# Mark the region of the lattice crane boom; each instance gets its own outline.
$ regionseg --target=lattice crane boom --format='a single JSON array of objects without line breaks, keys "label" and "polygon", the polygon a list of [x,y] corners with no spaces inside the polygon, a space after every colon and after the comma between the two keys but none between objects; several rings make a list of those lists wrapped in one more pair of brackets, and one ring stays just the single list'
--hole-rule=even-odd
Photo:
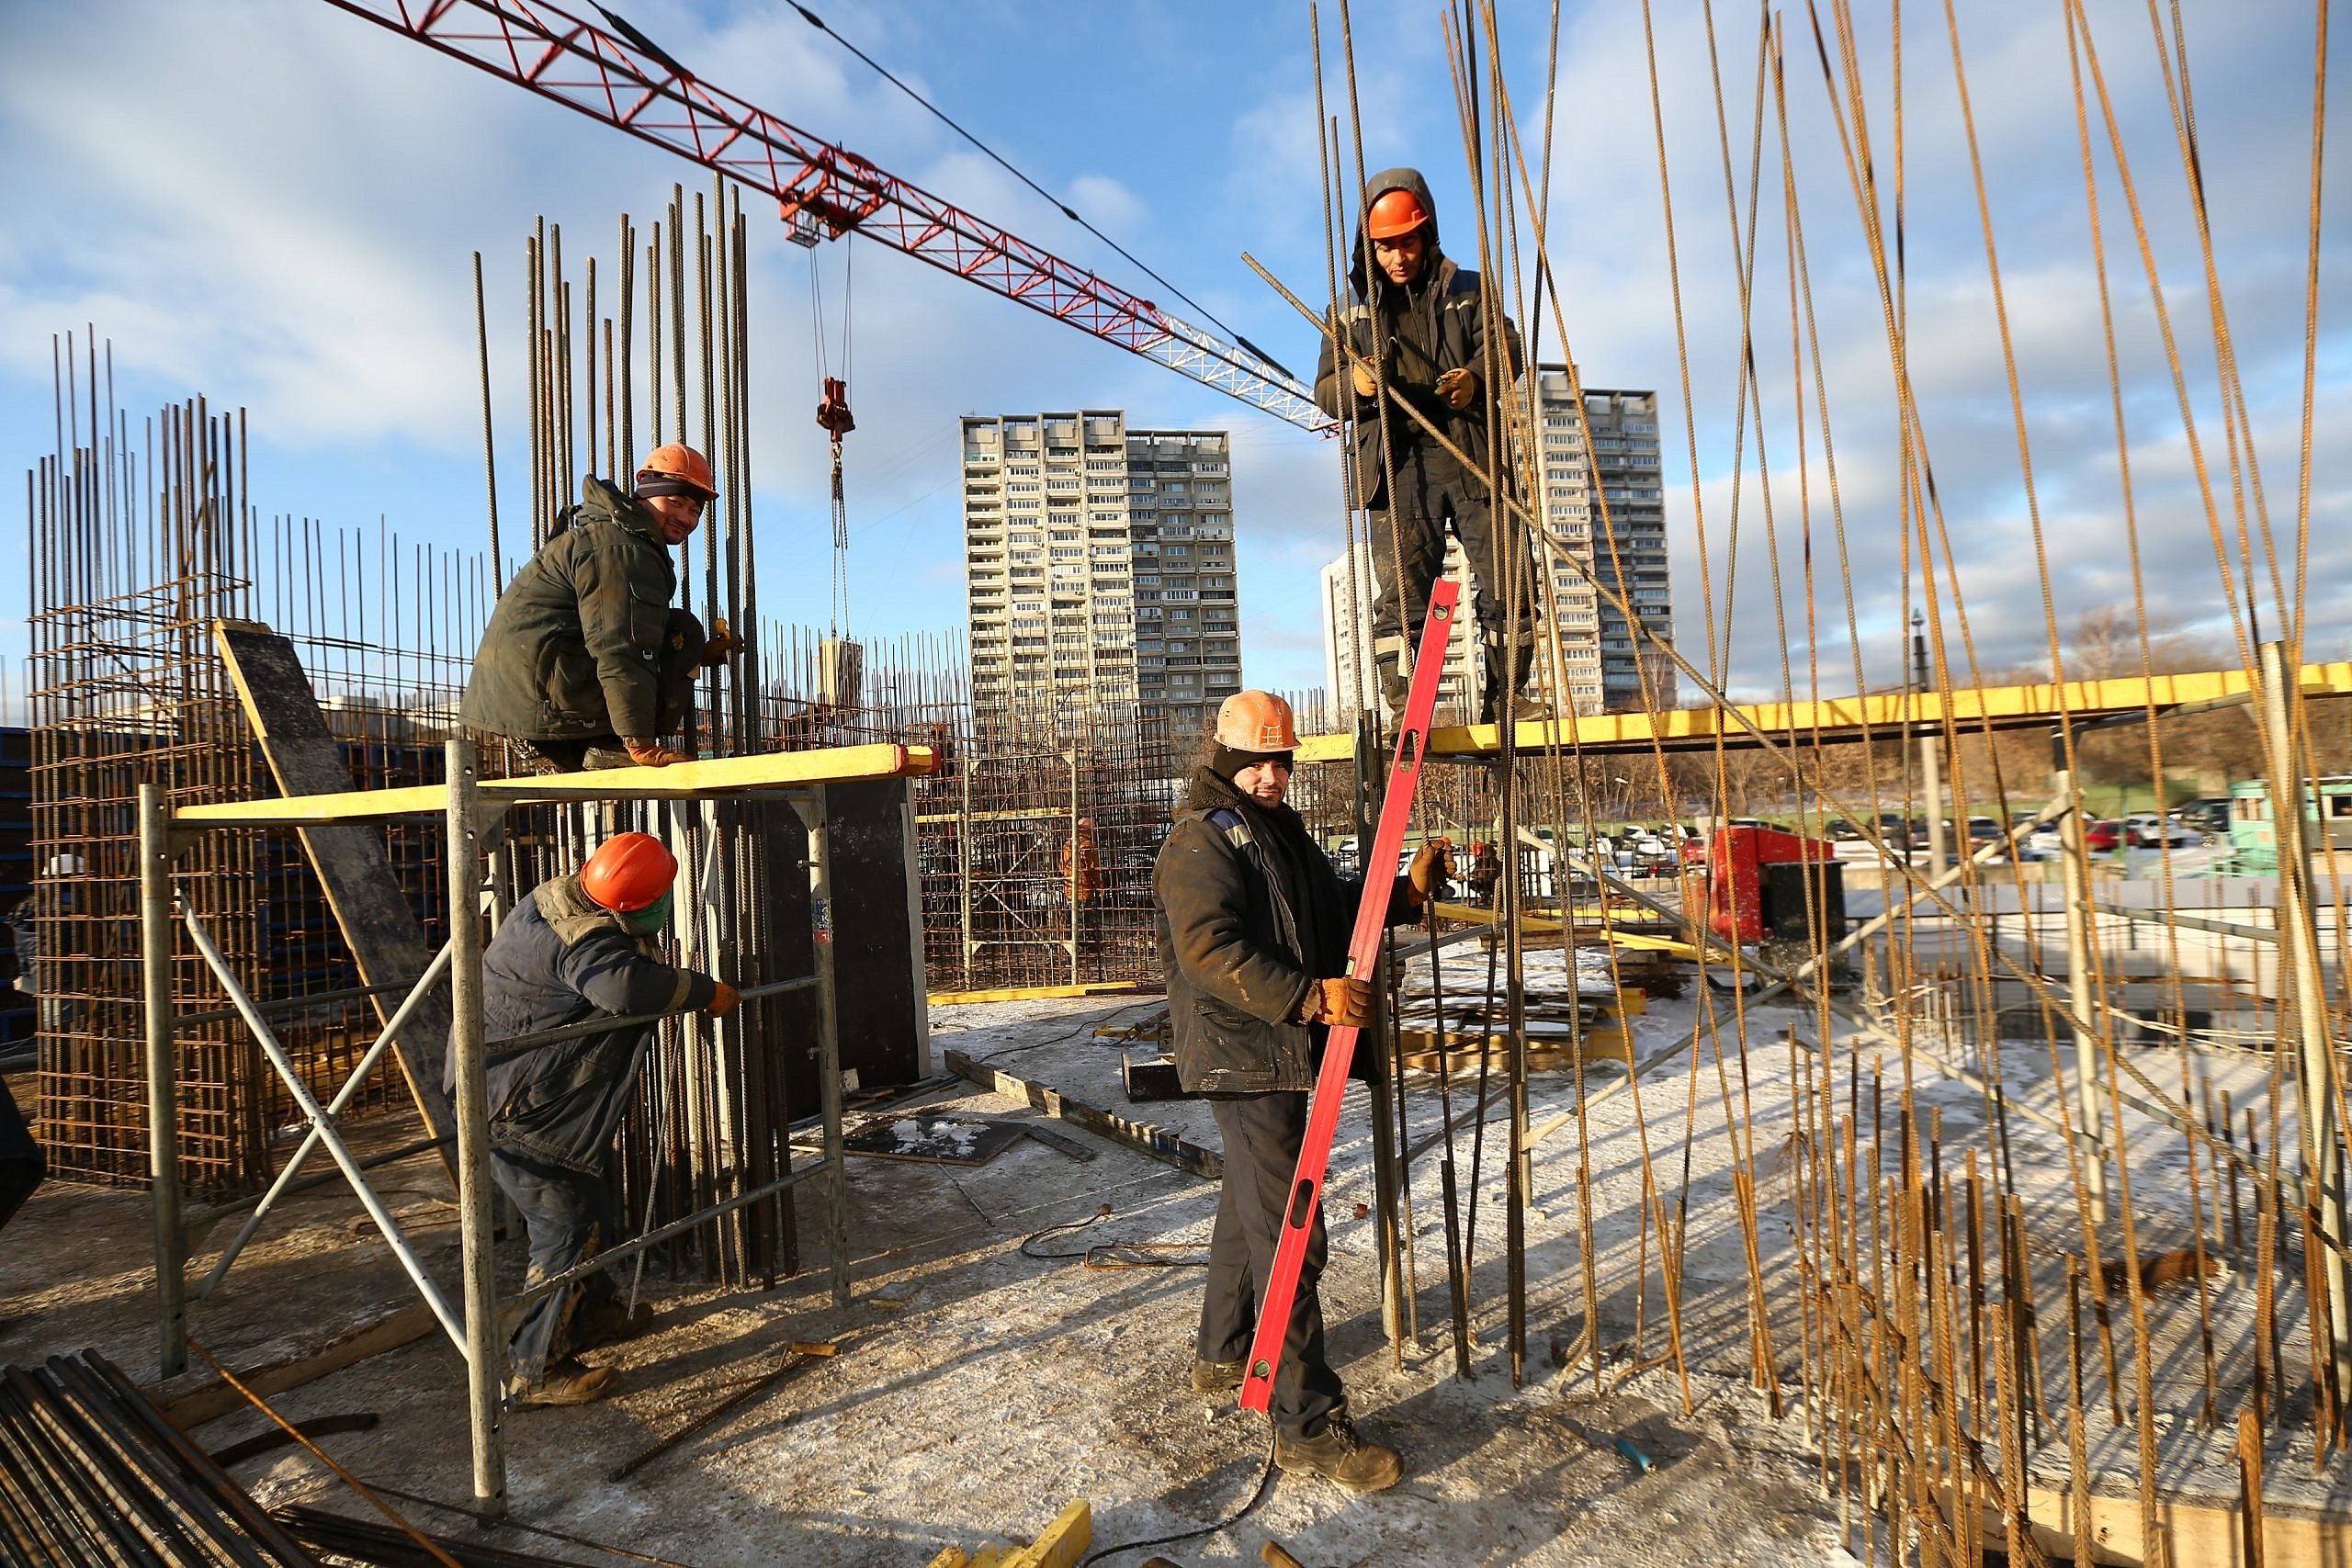
[{"label": "lattice crane boom", "polygon": [[334,6],[775,197],[798,243],[855,232],[994,291],[1309,431],[1328,432],[1334,423],[1314,404],[1310,389],[1250,347],[1199,327],[947,201],[698,78],[625,23],[609,31],[538,0],[326,0]]}]

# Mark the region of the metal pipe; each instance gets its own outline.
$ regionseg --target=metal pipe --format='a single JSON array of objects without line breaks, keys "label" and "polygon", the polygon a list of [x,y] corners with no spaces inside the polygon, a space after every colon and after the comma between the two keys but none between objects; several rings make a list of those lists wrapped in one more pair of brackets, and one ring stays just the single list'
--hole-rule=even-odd
[{"label": "metal pipe", "polygon": [[[368,1184],[356,1160],[267,1025],[259,1015],[246,1011],[245,1020],[264,1053],[284,1082],[299,1111],[318,1133],[351,1184],[365,1209],[454,1342],[463,1344],[464,1333],[458,1318],[373,1189]],[[251,1000],[195,910],[185,909],[182,918],[200,954],[223,989],[243,1012]]]},{"label": "metal pipe", "polygon": [[[356,1000],[362,1000],[395,991],[406,993],[411,987],[411,982],[390,982],[383,984],[311,993],[256,1004],[255,1010],[266,1018]],[[240,1019],[243,1015],[233,1007],[179,1013],[175,1021],[176,1028]]]},{"label": "metal pipe", "polygon": [[[375,1069],[381,1057],[418,1006],[432,990],[449,963],[450,948],[446,942],[327,1106],[323,1114],[330,1120],[340,1115]],[[212,1269],[192,1293],[201,1300],[219,1284],[243,1249],[248,1245],[278,1199],[288,1190],[305,1162],[320,1143],[320,1128],[314,1124],[254,1210],[237,1236],[226,1247]]]},{"label": "metal pipe", "polygon": [[169,1378],[187,1370],[185,1286],[186,1236],[182,1226],[172,987],[173,952],[170,823],[163,786],[151,781],[139,785],[139,814],[141,948],[151,1174],[159,1337],[159,1376]]},{"label": "metal pipe", "polygon": [[[581,1022],[487,1043],[485,1046],[485,1065],[493,1065],[525,1049],[590,1034],[660,1021],[673,1013],[647,1014],[594,1018]],[[739,999],[745,1003],[818,986],[820,978],[815,974],[739,990]]]},{"label": "metal pipe", "polygon": [[485,1065],[483,995],[478,772],[474,743],[461,739],[446,742],[447,896],[458,1187],[466,1321],[459,1341],[467,1357],[474,1497],[479,1507],[503,1517],[506,1488],[501,1429],[503,1337],[499,1331]]},{"label": "metal pipe", "polygon": [[[2071,1030],[2075,1066],[2076,1129],[2084,1137],[2083,1164],[2089,1220],[2096,1225],[2107,1218],[2107,1180],[2098,1037],[2088,1023],[2104,1009],[2103,988],[2095,986],[2089,950],[2087,853],[2081,813],[2070,812],[2061,825],[2068,998],[2075,1022]],[[2071,799],[2075,790],[2072,771],[2067,768],[2062,735],[2053,731],[2055,793]]]}]

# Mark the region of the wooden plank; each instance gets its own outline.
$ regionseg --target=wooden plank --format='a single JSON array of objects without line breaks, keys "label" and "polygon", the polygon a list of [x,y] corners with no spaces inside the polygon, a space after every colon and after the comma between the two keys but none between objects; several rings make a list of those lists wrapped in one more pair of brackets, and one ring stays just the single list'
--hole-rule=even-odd
[{"label": "wooden plank", "polygon": [[[348,791],[351,776],[340,745],[329,729],[292,642],[256,623],[220,620],[213,626],[216,645],[278,789],[287,796],[323,796]],[[381,830],[364,826],[311,826],[299,835],[365,986],[406,985],[423,975],[432,961],[421,925],[391,870]],[[441,1064],[451,1023],[447,987],[442,984],[419,999],[392,1048],[428,1132],[447,1138],[456,1130],[452,1111],[441,1089]],[[389,1021],[404,998],[396,991],[370,998],[379,1023]],[[454,1173],[454,1145],[445,1145],[444,1158]]]},{"label": "wooden plank", "polygon": [[[614,769],[485,781],[479,787],[483,801],[501,806],[572,801],[701,799],[927,774],[936,767],[937,753],[927,746],[872,744],[711,759],[657,768]],[[296,826],[368,822],[400,817],[437,814],[446,810],[446,788],[435,784],[277,799],[187,806],[174,811],[175,822],[203,826]]]},{"label": "wooden plank", "polygon": [[1051,1525],[1027,1548],[1006,1560],[1005,1568],[1074,1568],[1092,1543],[1091,1506],[1085,1499],[1078,1499],[1068,1504]]},{"label": "wooden plank", "polygon": [[[264,1398],[302,1385],[385,1351],[402,1347],[438,1332],[438,1323],[429,1306],[420,1301],[375,1322],[325,1348],[302,1353],[237,1374],[240,1382]],[[214,1380],[175,1398],[154,1400],[167,1419],[185,1431],[250,1406],[248,1400],[222,1381]]]},{"label": "wooden plank", "polygon": [[1159,986],[1139,981],[1109,981],[1070,985],[956,991],[930,991],[927,999],[932,1006],[967,1005],[1024,1000],[1073,998],[1159,990]]},{"label": "wooden plank", "polygon": [[951,1049],[944,1054],[948,1070],[985,1089],[1026,1102],[1047,1114],[1070,1122],[1126,1147],[1210,1180],[1222,1179],[1221,1155],[1190,1143],[1165,1129],[1150,1123],[1132,1121],[1069,1099],[1049,1087],[1031,1083],[975,1060],[961,1051]]},{"label": "wooden plank", "polygon": [[[2155,1560],[2143,1535],[2137,1496],[2091,1495],[2086,1525],[2087,1554],[2077,1555],[2077,1529],[2069,1491],[2029,1486],[2028,1511],[2035,1541],[2048,1554],[2081,1564],[2123,1565],[2143,1568]],[[2170,1562],[2181,1568],[2256,1568],[2245,1551],[2242,1511],[2235,1499],[2202,1495],[2158,1496],[2157,1526],[2168,1542]],[[2267,1496],[2262,1505],[2262,1568],[2352,1568],[2352,1512],[2297,1509]],[[1981,1510],[1988,1538],[1999,1540],[2005,1526],[1999,1508],[1987,1505]],[[1944,1504],[1948,1517],[1953,1505],[1947,1490]]]}]

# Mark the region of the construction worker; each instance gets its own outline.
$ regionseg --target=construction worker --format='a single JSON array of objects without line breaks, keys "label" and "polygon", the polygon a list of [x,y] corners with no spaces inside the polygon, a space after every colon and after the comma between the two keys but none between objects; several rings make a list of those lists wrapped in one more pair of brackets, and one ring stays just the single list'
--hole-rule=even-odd
[{"label": "construction worker", "polygon": [[1057,863],[1077,942],[1084,948],[1092,945],[1091,918],[1101,887],[1102,865],[1094,837],[1094,823],[1091,818],[1080,818],[1075,822],[1072,835],[1063,844]]},{"label": "construction worker", "polygon": [[1468,880],[1474,897],[1481,903],[1491,903],[1503,873],[1503,863],[1494,845],[1487,841],[1481,841],[1476,847]]},{"label": "construction worker", "polygon": [[665,764],[688,759],[662,742],[680,731],[697,671],[720,668],[739,646],[722,623],[710,637],[692,614],[675,607],[676,578],[671,550],[689,540],[716,490],[708,460],[692,447],[672,442],[649,454],[628,495],[593,475],[582,480],[582,502],[559,517],[555,533],[508,584],[485,628],[460,709],[465,724],[520,742],[545,772]]},{"label": "construction worker", "polygon": [[[1169,996],[1173,1051],[1182,1088],[1206,1097],[1222,1137],[1224,1169],[1191,1383],[1214,1398],[1238,1388],[1255,1325],[1259,1284],[1270,1278],[1323,1042],[1330,1025],[1370,1023],[1374,1002],[1368,980],[1344,977],[1352,919],[1365,884],[1345,881],[1286,803],[1296,737],[1289,704],[1266,691],[1243,690],[1220,705],[1210,761],[1197,769],[1153,871],[1157,934]],[[1317,1285],[1328,1248],[1319,1212],[1293,1303],[1272,1400],[1276,1465],[1364,1493],[1395,1484],[1403,1470],[1397,1450],[1360,1436],[1351,1419],[1342,1385],[1327,1360]],[[1423,845],[1406,876],[1375,885],[1391,923],[1401,923],[1443,887],[1435,844]]]},{"label": "construction worker", "polygon": [[[656,1030],[650,1021],[501,1053],[494,1043],[590,1021],[699,1010],[722,1017],[738,1004],[737,991],[724,981],[659,962],[654,940],[668,920],[677,862],[658,839],[629,831],[604,842],[578,873],[541,883],[504,920],[484,952],[483,1027],[493,1046],[487,1075],[492,1170],[497,1183],[520,1210],[528,1232],[530,1283],[552,1277],[595,1255],[618,1235],[618,1218],[604,1170],[613,1138],[634,1097],[636,1079]],[[578,1361],[577,1351],[645,1332],[650,1311],[625,1312],[606,1274],[598,1272],[532,1304],[509,1342],[510,1396],[522,1407],[583,1404],[601,1396],[612,1373]],[[455,1096],[456,1060],[453,1043],[444,1089]]]},{"label": "construction worker", "polygon": [[[1516,561],[1515,580],[1530,581],[1523,535],[1506,508],[1488,504],[1489,418],[1522,369],[1517,330],[1505,321],[1506,342],[1489,361],[1481,277],[1446,258],[1440,246],[1433,198],[1418,170],[1386,170],[1368,183],[1350,276],[1354,298],[1335,322],[1353,352],[1344,362],[1327,335],[1318,360],[1314,396],[1326,413],[1354,418],[1351,457],[1358,504],[1367,507],[1376,592],[1372,646],[1385,703],[1393,717],[1403,714],[1411,664],[1431,589],[1443,571],[1448,525],[1458,537],[1474,577],[1473,606],[1484,642],[1483,722],[1546,716],[1549,706],[1521,695],[1535,648],[1531,609],[1521,608],[1510,645],[1497,597],[1501,562]],[[1384,380],[1468,457],[1467,468],[1408,415],[1379,400]],[[1498,534],[1513,542],[1514,556],[1498,548]]]}]

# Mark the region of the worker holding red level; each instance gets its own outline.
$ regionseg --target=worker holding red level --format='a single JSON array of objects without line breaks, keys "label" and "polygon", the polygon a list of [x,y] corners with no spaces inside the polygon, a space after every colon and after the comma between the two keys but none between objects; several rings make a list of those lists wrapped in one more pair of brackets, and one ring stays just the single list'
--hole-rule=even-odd
[{"label": "worker holding red level", "polygon": [[672,442],[648,455],[629,494],[592,475],[583,479],[582,502],[559,517],[554,534],[506,587],[485,629],[460,709],[465,724],[520,742],[545,772],[665,764],[688,759],[663,742],[681,729],[697,671],[719,668],[739,646],[721,622],[711,637],[691,613],[674,606],[676,578],[671,550],[688,541],[717,491],[709,462],[692,447]]},{"label": "worker holding red level", "polygon": [[[1550,707],[1521,694],[1532,667],[1532,618],[1521,613],[1515,639],[1506,644],[1498,539],[1523,540],[1506,508],[1492,507],[1484,468],[1489,461],[1491,415],[1521,371],[1521,344],[1510,325],[1490,362],[1480,275],[1460,267],[1440,249],[1433,198],[1419,171],[1396,167],[1369,181],[1350,276],[1354,296],[1334,324],[1350,347],[1345,358],[1327,335],[1318,358],[1314,398],[1326,413],[1351,417],[1356,502],[1369,509],[1368,534],[1378,592],[1374,605],[1373,656],[1391,717],[1403,715],[1413,649],[1418,645],[1431,586],[1443,571],[1449,525],[1459,539],[1475,580],[1475,615],[1484,643],[1483,723],[1545,717]],[[1383,383],[1420,413],[1471,461],[1467,468],[1406,412],[1383,403]],[[1518,581],[1527,581],[1526,545],[1519,542]]]},{"label": "worker holding red level", "polygon": [[[1330,1025],[1369,1023],[1374,998],[1367,980],[1344,977],[1352,915],[1365,885],[1343,880],[1286,800],[1297,739],[1289,704],[1266,691],[1243,690],[1221,704],[1211,760],[1197,770],[1153,872],[1158,938],[1169,995],[1173,1052],[1183,1088],[1208,1100],[1223,1140],[1223,1182],[1191,1382],[1197,1392],[1219,1397],[1241,1386],[1261,1284],[1270,1277],[1292,1177],[1298,1162],[1320,1046]],[[1351,1491],[1378,1491],[1402,1475],[1396,1450],[1359,1437],[1349,1416],[1343,1386],[1327,1361],[1317,1283],[1327,1250],[1319,1215],[1290,1314],[1272,1407],[1280,1468],[1328,1477]],[[1444,890],[1442,850],[1430,842],[1387,890],[1389,922],[1401,924]]]}]

